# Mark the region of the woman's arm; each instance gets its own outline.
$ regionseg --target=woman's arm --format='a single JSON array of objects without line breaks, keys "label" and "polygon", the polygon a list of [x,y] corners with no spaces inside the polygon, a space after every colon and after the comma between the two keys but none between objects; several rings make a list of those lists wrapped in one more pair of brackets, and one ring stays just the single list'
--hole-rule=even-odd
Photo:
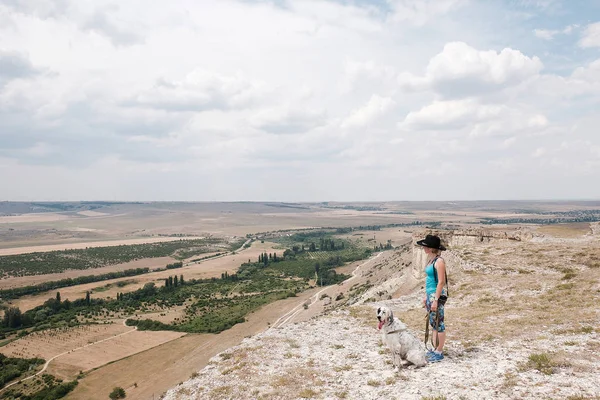
[{"label": "woman's arm", "polygon": [[438,303],[437,299],[440,297],[444,286],[446,282],[446,267],[444,259],[439,258],[434,266],[436,269],[438,279],[438,283],[436,289],[435,296],[435,300],[432,302],[431,309],[433,311],[437,310]]}]

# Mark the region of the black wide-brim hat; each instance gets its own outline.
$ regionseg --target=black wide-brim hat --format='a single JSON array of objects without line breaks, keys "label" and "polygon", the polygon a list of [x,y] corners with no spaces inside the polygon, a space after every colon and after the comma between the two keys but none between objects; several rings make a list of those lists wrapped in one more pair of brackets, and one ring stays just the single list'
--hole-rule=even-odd
[{"label": "black wide-brim hat", "polygon": [[447,249],[441,244],[441,241],[439,237],[434,235],[427,235],[425,239],[417,241],[417,245],[418,245],[430,248],[438,249],[443,251]]}]

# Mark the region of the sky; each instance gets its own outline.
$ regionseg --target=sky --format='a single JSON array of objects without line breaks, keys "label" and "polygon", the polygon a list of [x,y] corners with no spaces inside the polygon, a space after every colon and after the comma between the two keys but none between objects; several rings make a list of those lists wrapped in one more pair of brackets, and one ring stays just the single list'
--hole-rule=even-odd
[{"label": "sky", "polygon": [[0,200],[29,201],[109,200],[130,201],[324,201],[600,199],[600,2],[596,0],[371,0],[173,0],[165,3],[142,0],[0,0]]}]

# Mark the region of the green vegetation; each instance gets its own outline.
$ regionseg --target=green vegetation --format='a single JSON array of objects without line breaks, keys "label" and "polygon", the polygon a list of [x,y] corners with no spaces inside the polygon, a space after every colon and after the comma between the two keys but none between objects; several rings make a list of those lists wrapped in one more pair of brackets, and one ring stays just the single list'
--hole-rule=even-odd
[{"label": "green vegetation", "polygon": [[268,303],[296,295],[313,285],[333,285],[349,277],[334,270],[348,262],[367,258],[371,253],[371,249],[360,248],[348,241],[328,237],[303,234],[293,239],[300,240],[281,253],[262,253],[256,261],[248,260],[233,274],[223,273],[220,278],[184,280],[183,275],[170,276],[159,286],[153,282],[147,283],[143,288],[127,293],[118,293],[115,300],[93,298],[89,291],[83,299],[61,301],[60,294],[48,299],[44,304],[24,313],[17,308],[7,308],[0,329],[0,334],[13,332],[20,329],[37,330],[74,326],[101,320],[116,314],[130,315],[166,309],[176,306],[184,306],[184,316],[168,324],[141,318],[128,318],[127,325],[136,325],[141,330],[170,330],[186,332],[221,332],[244,320],[247,314]]},{"label": "green vegetation", "polygon": [[73,278],[68,278],[56,281],[50,281],[39,284],[16,288],[0,290],[0,297],[4,299],[16,299],[23,296],[36,294],[67,287],[113,279],[141,275],[151,272],[149,268],[137,268],[123,271],[109,273],[97,275],[90,275]]},{"label": "green vegetation", "polygon": [[[138,259],[164,257],[169,256],[182,260],[196,255],[213,251],[216,245],[223,245],[222,240],[217,238],[205,238],[207,239],[181,240],[166,242],[100,247],[59,251],[43,252],[4,256],[0,256],[0,277],[38,275],[63,272],[70,269],[82,270],[129,262]],[[234,247],[239,243],[235,243],[230,246]]]},{"label": "green vegetation", "polygon": [[363,225],[351,227],[329,227],[315,228],[293,229],[286,229],[268,232],[262,232],[254,234],[247,234],[246,238],[257,237],[263,238],[267,237],[272,240],[279,242],[290,238],[275,237],[276,234],[291,232],[295,232],[294,236],[303,234],[313,237],[317,237],[335,234],[347,234],[356,231],[379,231],[386,228],[410,227],[417,226],[424,226],[433,228],[441,226],[442,222],[440,221],[422,221],[416,220],[406,223],[395,223],[379,225]]},{"label": "green vegetation", "polygon": [[484,224],[539,224],[543,225],[565,223],[588,222],[595,222],[600,221],[600,210],[590,209],[592,210],[575,210],[560,212],[554,211],[520,210],[515,212],[520,213],[543,215],[547,215],[547,217],[539,218],[482,218],[481,223]]},{"label": "green vegetation", "polygon": [[[146,304],[153,302],[163,305],[181,305],[189,299],[194,299],[186,306],[184,318],[171,324],[165,324],[157,321],[128,319],[127,325],[135,325],[141,330],[174,330],[186,332],[221,332],[240,322],[244,322],[245,315],[267,303],[295,295],[309,287],[309,281],[314,280],[324,286],[344,281],[348,276],[336,273],[335,268],[347,262],[362,259],[371,254],[370,249],[357,248],[346,241],[303,233],[291,238],[291,249],[286,249],[281,255],[264,253],[259,256],[256,262],[250,261],[241,265],[236,274],[222,274],[221,279],[197,280],[188,281],[182,286],[176,287],[169,282],[149,298],[139,298]],[[128,301],[127,293],[123,300]]]},{"label": "green vegetation", "polygon": [[78,385],[78,381],[63,383],[62,379],[58,379],[51,375],[47,374],[43,374],[41,378],[36,377],[36,378],[20,383],[11,387],[0,394],[0,399],[5,400],[56,400],[64,397]]},{"label": "green vegetation", "polygon": [[20,378],[24,375],[31,369],[45,363],[45,360],[37,358],[28,359],[20,358],[10,358],[0,353],[0,388],[3,388],[6,384],[15,379]]},{"label": "green vegetation", "polygon": [[115,387],[109,395],[109,398],[112,400],[122,399],[126,398],[126,393],[124,389],[120,387]]},{"label": "green vegetation", "polygon": [[531,354],[528,358],[528,360],[523,369],[534,369],[546,375],[550,375],[553,374],[557,365],[552,356],[546,353],[542,353],[538,354]]}]

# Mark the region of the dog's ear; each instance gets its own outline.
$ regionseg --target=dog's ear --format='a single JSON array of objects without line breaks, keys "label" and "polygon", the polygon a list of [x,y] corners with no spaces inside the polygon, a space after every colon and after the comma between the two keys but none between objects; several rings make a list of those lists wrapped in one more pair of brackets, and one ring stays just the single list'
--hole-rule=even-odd
[{"label": "dog's ear", "polygon": [[388,313],[389,313],[388,320],[391,323],[392,322],[394,318],[392,310],[389,310]]},{"label": "dog's ear", "polygon": [[380,306],[377,310],[377,315],[379,315],[381,311],[381,307]]}]

